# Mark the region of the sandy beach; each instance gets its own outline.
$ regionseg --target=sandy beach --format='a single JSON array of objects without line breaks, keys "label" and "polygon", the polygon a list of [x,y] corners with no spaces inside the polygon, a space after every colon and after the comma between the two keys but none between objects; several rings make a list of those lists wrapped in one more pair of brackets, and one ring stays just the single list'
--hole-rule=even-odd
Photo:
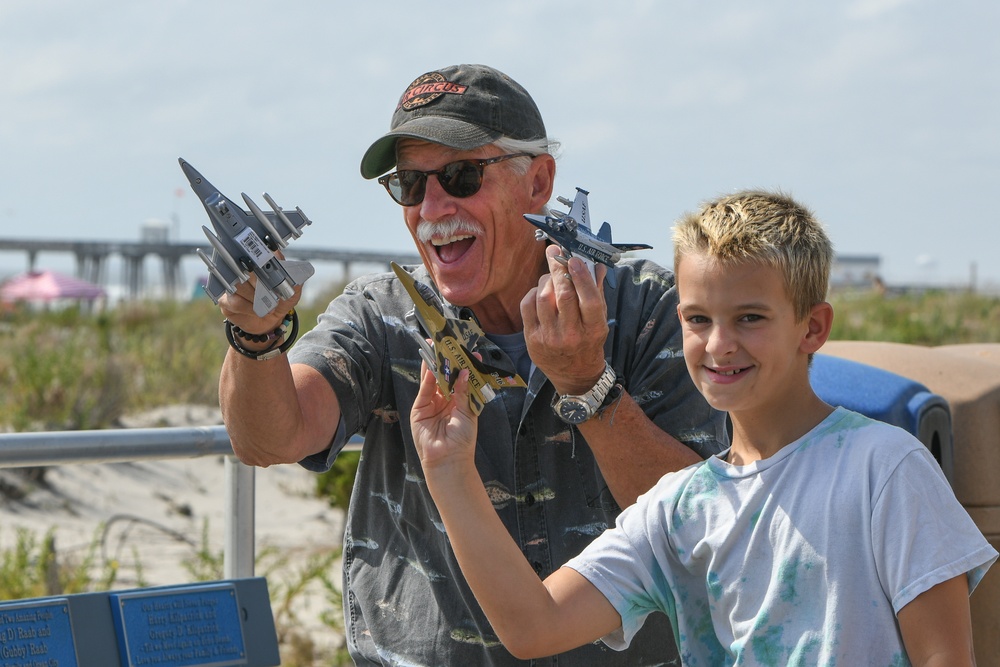
[{"label": "sandy beach", "polygon": [[[94,558],[92,576],[100,577],[114,561],[118,567],[113,589],[195,582],[195,573],[207,572],[213,558],[221,569],[225,507],[224,462],[221,455],[196,459],[56,466],[46,469],[43,485],[33,485],[15,477],[13,471],[0,471],[0,483],[26,493],[23,498],[13,499],[0,495],[0,550],[9,551],[17,542],[18,527],[30,531],[39,543],[51,529],[60,564],[81,563],[92,550]],[[315,475],[294,464],[255,469],[255,510],[256,576],[266,576],[273,599],[295,584],[309,561],[340,548],[343,513],[313,495]],[[319,620],[324,613],[342,613],[331,604],[318,582],[296,595],[291,611],[297,629],[306,635],[322,650],[338,645],[342,639]],[[122,419],[123,427],[221,425],[218,409],[195,406],[176,406]],[[332,564],[332,580],[340,586],[339,560]],[[279,626],[288,613],[273,604]]]}]

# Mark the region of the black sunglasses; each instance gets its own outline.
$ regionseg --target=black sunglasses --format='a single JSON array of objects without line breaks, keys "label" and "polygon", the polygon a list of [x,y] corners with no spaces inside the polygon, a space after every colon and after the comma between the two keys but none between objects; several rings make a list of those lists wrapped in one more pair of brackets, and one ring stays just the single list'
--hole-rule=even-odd
[{"label": "black sunglasses", "polygon": [[411,170],[401,170],[389,173],[377,179],[383,185],[394,201],[403,206],[414,206],[420,204],[425,196],[427,177],[435,174],[442,188],[448,195],[459,198],[465,198],[475,195],[481,188],[485,166],[518,157],[531,157],[531,153],[516,153],[485,159],[469,159],[452,162],[445,165],[440,169],[427,171]]}]

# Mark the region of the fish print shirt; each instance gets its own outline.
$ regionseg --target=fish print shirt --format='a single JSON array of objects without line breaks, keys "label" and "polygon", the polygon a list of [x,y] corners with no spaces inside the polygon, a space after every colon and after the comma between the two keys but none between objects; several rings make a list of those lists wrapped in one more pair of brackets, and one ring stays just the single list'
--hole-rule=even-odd
[{"label": "fish print shirt", "polygon": [[[300,462],[308,469],[326,471],[349,436],[360,432],[364,443],[344,536],[344,607],[349,651],[358,665],[468,666],[511,665],[650,665],[679,664],[667,619],[647,623],[627,653],[612,651],[599,642],[557,656],[528,663],[517,660],[503,648],[465,582],[424,481],[409,427],[409,412],[417,392],[421,359],[412,329],[408,331],[405,316],[415,306],[395,274],[364,276],[347,287],[289,353],[291,362],[308,364],[323,374],[336,393],[342,410],[340,429],[330,449]],[[541,578],[574,556],[613,523],[620,512],[582,435],[556,417],[551,408],[554,388],[537,368],[526,386],[501,389],[480,415],[476,459],[481,478],[503,523]],[[625,259],[616,265],[618,288],[605,288],[610,327],[605,353],[627,391],[656,424],[705,458],[727,446],[725,416],[709,407],[692,384],[683,361],[673,273],[645,260]],[[488,339],[476,348],[490,364],[514,373],[510,358]],[[424,267],[410,268],[417,280],[432,285]]]},{"label": "fish print shirt", "polygon": [[936,461],[922,443],[905,431],[839,407],[809,433],[768,458],[738,467],[715,457],[665,477],[619,517],[617,525],[567,564],[591,581],[621,614],[622,628],[602,640],[614,648],[624,648],[648,616],[657,610],[674,620],[684,666],[696,667],[737,665],[779,667],[903,667],[909,664],[895,618],[900,609],[931,587],[964,573],[971,593],[997,555],[956,498]]}]

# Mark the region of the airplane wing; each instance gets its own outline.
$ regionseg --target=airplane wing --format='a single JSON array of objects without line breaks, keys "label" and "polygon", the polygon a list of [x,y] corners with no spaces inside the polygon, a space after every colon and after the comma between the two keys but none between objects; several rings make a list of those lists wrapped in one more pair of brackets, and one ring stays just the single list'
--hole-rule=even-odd
[{"label": "airplane wing", "polygon": [[473,355],[469,359],[489,385],[497,389],[512,387],[525,387],[527,386],[523,379],[518,374],[510,375],[506,371],[479,359]]},{"label": "airplane wing", "polygon": [[612,245],[619,250],[624,252],[640,250],[651,249],[653,247],[647,244],[635,243],[631,244],[627,243],[613,243]]},{"label": "airplane wing", "polygon": [[266,191],[262,196],[272,210],[267,212],[262,211],[244,192],[242,196],[250,210],[242,212],[248,216],[252,213],[255,220],[259,222],[264,231],[270,236],[280,239],[279,246],[285,248],[289,240],[299,238],[302,234],[302,228],[312,223],[299,207],[292,211],[286,211],[276,204]]},{"label": "airplane wing", "polygon": [[196,252],[208,268],[210,274],[204,289],[216,305],[223,295],[227,293],[234,293],[239,282],[245,279],[223,262],[218,252],[213,250],[210,258],[202,250],[197,248]]},{"label": "airplane wing", "polygon": [[601,227],[598,234],[598,238],[618,250],[623,252],[639,250],[652,249],[651,245],[638,243],[617,243],[612,241],[612,232],[610,223],[604,222]]}]

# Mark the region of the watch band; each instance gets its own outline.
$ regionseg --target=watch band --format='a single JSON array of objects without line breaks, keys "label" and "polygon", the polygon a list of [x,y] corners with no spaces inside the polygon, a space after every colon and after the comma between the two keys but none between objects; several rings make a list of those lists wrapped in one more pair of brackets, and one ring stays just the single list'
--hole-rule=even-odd
[{"label": "watch band", "polygon": [[[606,361],[605,368],[602,374],[593,387],[587,392],[581,395],[557,395],[553,398],[552,407],[555,414],[564,422],[575,425],[585,422],[598,414],[606,406],[606,402],[616,384],[617,376],[610,364]],[[611,399],[617,398],[617,392]]]}]

